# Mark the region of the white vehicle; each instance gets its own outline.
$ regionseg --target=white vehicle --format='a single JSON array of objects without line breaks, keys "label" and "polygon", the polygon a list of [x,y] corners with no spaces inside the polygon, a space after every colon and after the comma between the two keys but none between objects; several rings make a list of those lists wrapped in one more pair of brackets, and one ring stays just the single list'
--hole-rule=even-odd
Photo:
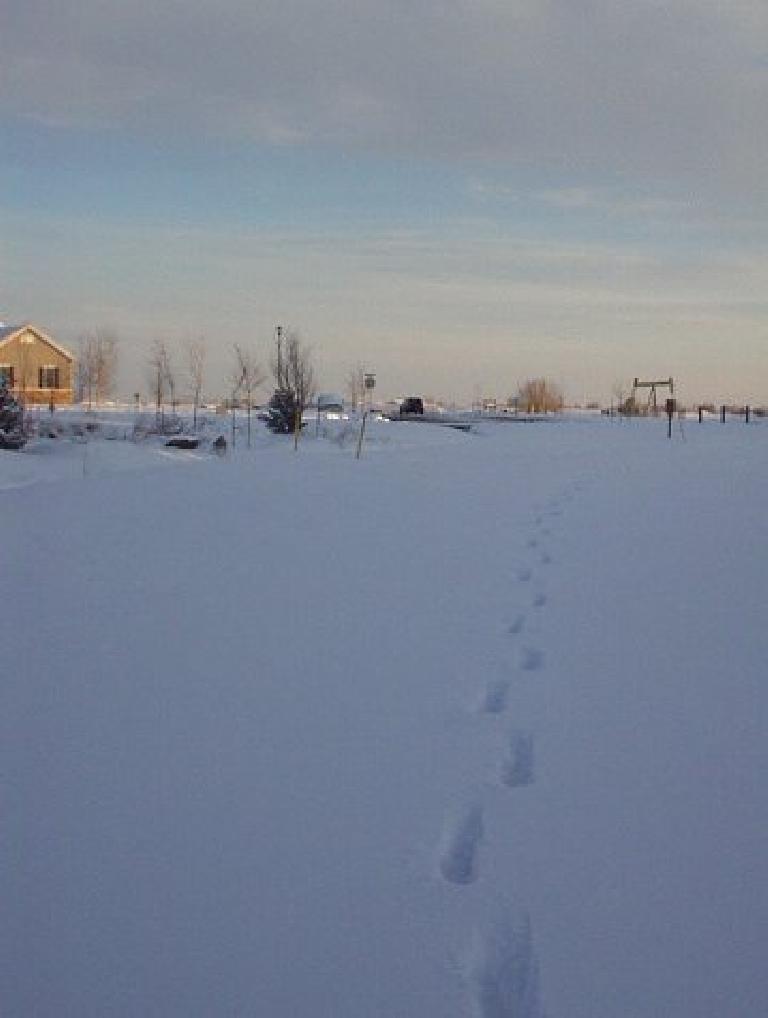
[{"label": "white vehicle", "polygon": [[333,393],[322,393],[317,396],[316,404],[318,416],[322,415],[327,419],[347,419],[348,415],[344,413],[343,399],[339,394]]}]

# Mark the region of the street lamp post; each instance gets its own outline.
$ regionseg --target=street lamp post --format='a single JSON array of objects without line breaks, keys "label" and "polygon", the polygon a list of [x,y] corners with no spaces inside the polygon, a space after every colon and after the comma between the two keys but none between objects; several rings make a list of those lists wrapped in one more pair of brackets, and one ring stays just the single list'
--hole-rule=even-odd
[{"label": "street lamp post", "polygon": [[364,385],[366,398],[369,408],[372,406],[373,392],[376,382],[374,373],[366,373],[364,376]]},{"label": "street lamp post", "polygon": [[[367,418],[372,406],[372,394],[375,387],[375,373],[364,373],[364,390],[366,398],[364,402],[363,414],[356,452],[356,459],[360,459],[363,445]],[[365,403],[368,404],[366,408]]]},{"label": "street lamp post", "polygon": [[282,363],[282,343],[283,329],[281,325],[276,325],[276,332],[277,356],[277,389],[283,389]]}]

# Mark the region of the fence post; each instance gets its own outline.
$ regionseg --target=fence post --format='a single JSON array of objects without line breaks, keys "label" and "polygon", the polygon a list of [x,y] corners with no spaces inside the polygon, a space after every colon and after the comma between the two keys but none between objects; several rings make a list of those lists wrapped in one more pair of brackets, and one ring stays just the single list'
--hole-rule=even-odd
[{"label": "fence post", "polygon": [[721,409],[721,423],[725,424],[726,418],[726,406],[722,404]]},{"label": "fence post", "polygon": [[703,423],[703,407],[699,405],[698,410],[698,419],[699,423]]},{"label": "fence post", "polygon": [[750,408],[748,404],[746,407],[745,405],[745,423],[749,424],[750,420]]}]

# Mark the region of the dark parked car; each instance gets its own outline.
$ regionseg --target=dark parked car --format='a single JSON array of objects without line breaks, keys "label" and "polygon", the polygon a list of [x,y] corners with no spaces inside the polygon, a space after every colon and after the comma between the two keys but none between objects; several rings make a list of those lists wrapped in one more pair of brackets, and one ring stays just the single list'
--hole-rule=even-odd
[{"label": "dark parked car", "polygon": [[404,399],[400,406],[400,415],[411,414],[423,414],[424,412],[423,398],[411,396]]}]

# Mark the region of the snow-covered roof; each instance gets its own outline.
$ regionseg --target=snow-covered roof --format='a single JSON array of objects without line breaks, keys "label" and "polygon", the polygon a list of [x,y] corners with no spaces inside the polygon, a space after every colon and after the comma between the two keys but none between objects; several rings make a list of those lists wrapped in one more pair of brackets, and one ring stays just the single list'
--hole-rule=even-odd
[{"label": "snow-covered roof", "polygon": [[0,326],[0,346],[13,339],[20,333],[27,330],[33,333],[42,341],[49,345],[63,356],[70,360],[74,360],[74,355],[64,347],[59,344],[37,327],[28,323],[26,324],[6,326]]}]

